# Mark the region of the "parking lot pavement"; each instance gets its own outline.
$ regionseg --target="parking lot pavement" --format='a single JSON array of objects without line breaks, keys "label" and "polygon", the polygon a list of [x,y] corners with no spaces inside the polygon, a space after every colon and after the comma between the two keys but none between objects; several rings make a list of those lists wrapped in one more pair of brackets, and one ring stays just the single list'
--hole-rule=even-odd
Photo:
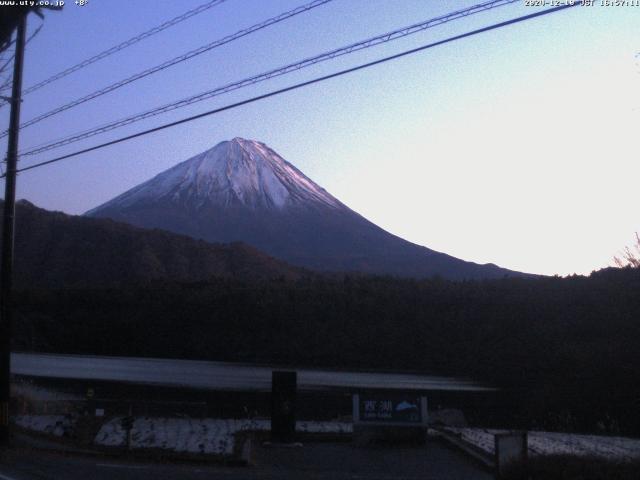
[{"label": "parking lot pavement", "polygon": [[340,444],[324,443],[306,444],[301,448],[267,448],[259,446],[254,449],[253,458],[257,470],[269,472],[273,478],[291,479],[306,478],[329,479],[392,479],[485,480],[493,479],[493,475],[484,470],[468,458],[436,441],[431,441],[426,446],[416,447],[398,447],[378,446],[359,447],[349,443]]},{"label": "parking lot pavement", "polygon": [[358,447],[348,443],[310,443],[298,448],[269,448],[258,445],[253,447],[252,465],[241,467],[193,463],[187,464],[142,462],[124,459],[67,456],[44,453],[34,450],[15,450],[0,460],[0,480],[84,480],[88,478],[95,480],[127,480],[140,479],[147,480],[260,479],[320,479],[381,480],[386,479],[491,480],[493,476],[459,453],[437,442],[431,442],[422,447]]}]

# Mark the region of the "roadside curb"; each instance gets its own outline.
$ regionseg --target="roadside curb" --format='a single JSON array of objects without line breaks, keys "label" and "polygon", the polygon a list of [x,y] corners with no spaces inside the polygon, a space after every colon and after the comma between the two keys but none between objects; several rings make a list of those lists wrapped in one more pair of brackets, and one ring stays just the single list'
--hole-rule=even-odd
[{"label": "roadside curb", "polygon": [[495,461],[494,457],[478,447],[463,440],[457,436],[451,433],[441,429],[431,427],[431,431],[434,436],[444,441],[457,449],[462,451],[468,455],[488,469],[495,470]]}]

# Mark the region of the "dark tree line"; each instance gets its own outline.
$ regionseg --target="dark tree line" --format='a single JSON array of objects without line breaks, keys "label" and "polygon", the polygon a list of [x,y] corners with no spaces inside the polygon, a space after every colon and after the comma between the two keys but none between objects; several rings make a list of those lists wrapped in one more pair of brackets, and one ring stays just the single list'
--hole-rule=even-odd
[{"label": "dark tree line", "polygon": [[86,354],[126,355],[240,361],[345,368],[397,369],[470,377],[505,389],[515,399],[511,418],[526,427],[589,431],[600,430],[640,435],[640,269],[606,269],[586,277],[519,279],[455,282],[438,279],[418,280],[361,276],[310,276],[302,279],[260,280],[217,279],[199,283],[160,283],[123,289],[24,290],[17,297],[15,349]]}]

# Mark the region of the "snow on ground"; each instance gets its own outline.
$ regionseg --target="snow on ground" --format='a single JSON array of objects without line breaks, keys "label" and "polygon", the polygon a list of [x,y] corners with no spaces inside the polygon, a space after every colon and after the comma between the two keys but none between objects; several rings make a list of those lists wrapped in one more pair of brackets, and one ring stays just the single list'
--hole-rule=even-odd
[{"label": "snow on ground", "polygon": [[[542,455],[565,454],[584,456],[592,455],[604,458],[626,461],[640,459],[640,439],[633,439],[621,437],[615,437],[548,432],[532,431],[528,433],[528,445],[530,455]],[[476,446],[490,455],[494,455],[494,434],[506,431],[488,429],[445,427],[446,431],[457,436],[466,442]]]},{"label": "snow on ground", "polygon": [[26,429],[61,437],[72,430],[73,422],[71,416],[67,415],[22,415],[20,416],[16,416],[14,422],[19,426]]},{"label": "snow on ground", "polygon": [[[268,431],[270,427],[270,420],[254,419],[250,420],[228,419],[153,418],[135,418],[131,432],[131,448],[158,449],[164,449],[176,452],[228,455],[232,454],[234,446],[236,433],[242,431]],[[104,424],[96,436],[95,441],[96,445],[126,447],[126,432],[121,426],[122,417],[116,417]],[[297,432],[314,433],[351,433],[352,427],[351,423],[333,422],[297,422],[296,428]]]}]

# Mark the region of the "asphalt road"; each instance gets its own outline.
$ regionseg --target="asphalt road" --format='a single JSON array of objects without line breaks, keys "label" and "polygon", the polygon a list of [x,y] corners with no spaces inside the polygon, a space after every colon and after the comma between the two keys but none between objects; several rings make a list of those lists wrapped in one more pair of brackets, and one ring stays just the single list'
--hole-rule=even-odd
[{"label": "asphalt road", "polygon": [[253,456],[254,465],[243,467],[230,467],[202,464],[177,464],[140,462],[89,457],[71,457],[17,449],[0,461],[0,480],[111,480],[115,478],[122,480],[141,479],[145,480],[264,479],[375,480],[397,479],[402,480],[492,480],[493,476],[480,468],[462,455],[438,443],[430,443],[424,447],[396,447],[392,448],[374,447],[356,447],[349,444],[310,443],[301,448],[255,448]]},{"label": "asphalt road", "polygon": [[[215,390],[246,391],[271,391],[271,373],[274,367],[260,365],[184,360],[141,358],[35,354],[14,353],[11,357],[13,374],[51,378],[98,380]],[[489,389],[474,382],[456,378],[394,373],[378,373],[298,369],[298,390],[367,389],[377,388],[422,391],[432,390],[451,391],[480,391]]]}]

